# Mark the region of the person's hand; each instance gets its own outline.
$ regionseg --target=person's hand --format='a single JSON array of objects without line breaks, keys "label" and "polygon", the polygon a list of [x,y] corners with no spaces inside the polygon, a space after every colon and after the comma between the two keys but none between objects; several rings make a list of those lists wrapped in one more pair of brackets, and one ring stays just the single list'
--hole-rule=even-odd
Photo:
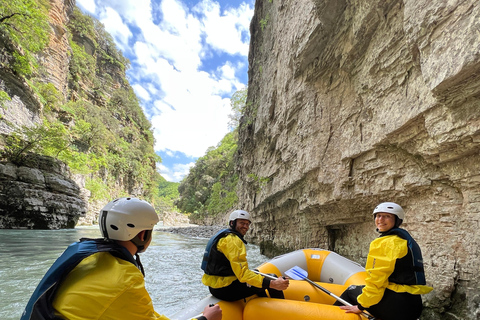
[{"label": "person's hand", "polygon": [[219,305],[217,304],[216,304],[212,306],[206,306],[203,312],[203,316],[207,318],[207,320],[221,320],[222,318],[222,311]]},{"label": "person's hand", "polygon": [[289,284],[289,280],[282,277],[280,277],[270,282],[270,288],[278,290],[284,290],[288,288]]},{"label": "person's hand", "polygon": [[346,313],[352,313],[359,314],[363,312],[359,309],[358,309],[357,305],[352,305],[354,306],[340,306],[340,309],[345,310]]}]

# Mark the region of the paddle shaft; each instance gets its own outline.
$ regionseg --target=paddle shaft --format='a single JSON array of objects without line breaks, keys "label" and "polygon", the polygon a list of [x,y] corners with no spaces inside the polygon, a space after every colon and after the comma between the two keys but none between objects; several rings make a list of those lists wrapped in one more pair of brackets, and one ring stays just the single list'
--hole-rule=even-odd
[{"label": "paddle shaft", "polygon": [[[321,290],[327,294],[331,296],[346,306],[352,306],[352,304],[337,296],[331,292],[327,290],[308,278],[304,278],[304,280],[305,280],[317,288]],[[375,319],[374,317],[362,311],[362,315],[369,319]]]},{"label": "paddle shaft", "polygon": [[347,306],[351,306],[353,305],[332,293],[308,278],[304,278],[304,280],[305,280],[314,286],[321,290],[327,294],[331,296],[343,304]]},{"label": "paddle shaft", "polygon": [[251,270],[254,272],[258,274],[268,278],[272,280],[276,280],[277,278],[271,275],[260,272],[256,270]]}]

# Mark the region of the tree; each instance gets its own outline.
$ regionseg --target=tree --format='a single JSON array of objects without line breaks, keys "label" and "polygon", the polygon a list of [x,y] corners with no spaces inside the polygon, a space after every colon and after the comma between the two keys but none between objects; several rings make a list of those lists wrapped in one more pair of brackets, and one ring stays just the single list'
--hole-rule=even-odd
[{"label": "tree", "polygon": [[234,129],[238,127],[240,120],[243,115],[245,111],[247,95],[248,88],[246,87],[245,87],[237,91],[232,95],[230,105],[231,103],[232,112],[233,113],[228,116],[230,120],[228,124],[229,128]]},{"label": "tree", "polygon": [[10,68],[19,75],[30,75],[36,67],[37,63],[33,54],[41,51],[48,44],[49,38],[48,9],[49,4],[47,0],[0,0],[0,32],[5,39],[9,39],[12,45],[6,53],[10,58],[0,60],[0,67],[5,68]]},{"label": "tree", "polygon": [[225,212],[232,208],[237,202],[236,189],[238,178],[234,171],[233,158],[237,148],[238,135],[236,130],[227,134],[217,146],[216,148],[209,148],[205,156],[199,158],[191,169],[187,177],[185,177],[178,188],[180,198],[176,202],[177,207],[184,212],[193,213],[214,215]]}]

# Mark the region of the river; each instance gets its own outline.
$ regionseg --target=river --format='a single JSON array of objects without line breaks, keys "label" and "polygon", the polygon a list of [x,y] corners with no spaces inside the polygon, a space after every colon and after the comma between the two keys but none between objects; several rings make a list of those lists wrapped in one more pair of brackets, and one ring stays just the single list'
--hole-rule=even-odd
[{"label": "river", "polygon": [[[84,227],[66,230],[18,230],[0,229],[0,292],[0,320],[18,320],[27,302],[38,283],[48,269],[68,245],[82,237],[93,238],[101,237],[98,227]],[[169,317],[178,311],[204,298],[209,294],[208,289],[200,282],[203,272],[200,268],[203,252],[208,239],[187,237],[182,235],[159,231],[155,231],[151,245],[145,253],[139,254],[146,273],[145,281],[156,311]],[[256,267],[269,259],[260,254],[259,246],[248,244],[247,249],[250,268]]]}]

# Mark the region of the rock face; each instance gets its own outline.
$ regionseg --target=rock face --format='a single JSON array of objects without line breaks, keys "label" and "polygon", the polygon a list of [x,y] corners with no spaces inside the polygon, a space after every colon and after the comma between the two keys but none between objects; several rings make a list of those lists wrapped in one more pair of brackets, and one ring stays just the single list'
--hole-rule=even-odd
[{"label": "rock face", "polygon": [[46,68],[47,72],[46,82],[51,82],[65,97],[67,94],[67,80],[70,57],[69,51],[71,50],[68,39],[67,24],[69,20],[69,16],[72,12],[75,5],[75,0],[50,0],[49,18],[52,31],[49,44],[46,50],[44,50],[41,62]]},{"label": "rock face", "polygon": [[239,150],[239,195],[241,207],[252,212],[254,222],[251,234],[265,254],[308,247],[326,247],[364,265],[370,242],[376,237],[372,216],[373,209],[379,202],[392,201],[404,206],[406,217],[403,226],[412,234],[422,248],[428,284],[435,290],[424,297],[425,310],[422,319],[480,319],[480,40],[480,3],[476,1],[439,1],[421,0],[409,1],[309,0],[301,2],[257,1],[251,27],[249,86],[247,110],[240,127]]},{"label": "rock face", "polygon": [[0,201],[0,228],[16,228],[20,226],[31,229],[51,229],[74,228],[80,216],[85,216],[87,209],[87,203],[82,199],[80,189],[74,181],[69,178],[70,174],[68,168],[61,162],[50,158],[31,155],[26,162],[20,165],[9,163],[0,163],[0,197],[4,200]]},{"label": "rock face", "polygon": [[[0,228],[15,228],[19,227],[41,229],[73,228],[80,216],[85,216],[87,205],[88,191],[78,185],[85,185],[81,177],[73,177],[64,164],[45,157],[31,155],[26,162],[19,165],[4,163],[0,163]],[[69,14],[73,11],[75,0],[51,0],[49,14],[51,31],[49,46],[37,57],[43,72],[43,81],[53,83],[57,90],[66,97],[67,91],[70,50],[66,28]],[[10,69],[0,69],[0,89],[6,91],[12,99],[5,102],[5,106],[0,109],[0,134],[9,134],[17,127],[25,126],[30,127],[42,121],[42,111],[43,107],[37,96],[23,78],[13,74]],[[8,40],[0,38],[0,47],[11,45]],[[71,179],[82,180],[83,184],[78,184]]]},{"label": "rock face", "polygon": [[[37,57],[44,73],[44,83],[52,82],[57,90],[66,96],[67,92],[68,78],[68,72],[70,57],[70,47],[67,36],[66,26],[68,22],[68,16],[72,11],[75,5],[75,0],[50,0],[50,6],[49,15],[51,31],[50,41],[46,49],[41,55]],[[8,69],[0,69],[0,89],[6,91],[12,99],[11,101],[5,101],[5,108],[0,108],[0,117],[4,121],[0,121],[0,134],[8,134],[12,132],[15,127],[25,126],[29,127],[41,122],[42,105],[37,96],[23,78],[15,75]],[[11,45],[7,40],[0,37],[0,48]]]}]

